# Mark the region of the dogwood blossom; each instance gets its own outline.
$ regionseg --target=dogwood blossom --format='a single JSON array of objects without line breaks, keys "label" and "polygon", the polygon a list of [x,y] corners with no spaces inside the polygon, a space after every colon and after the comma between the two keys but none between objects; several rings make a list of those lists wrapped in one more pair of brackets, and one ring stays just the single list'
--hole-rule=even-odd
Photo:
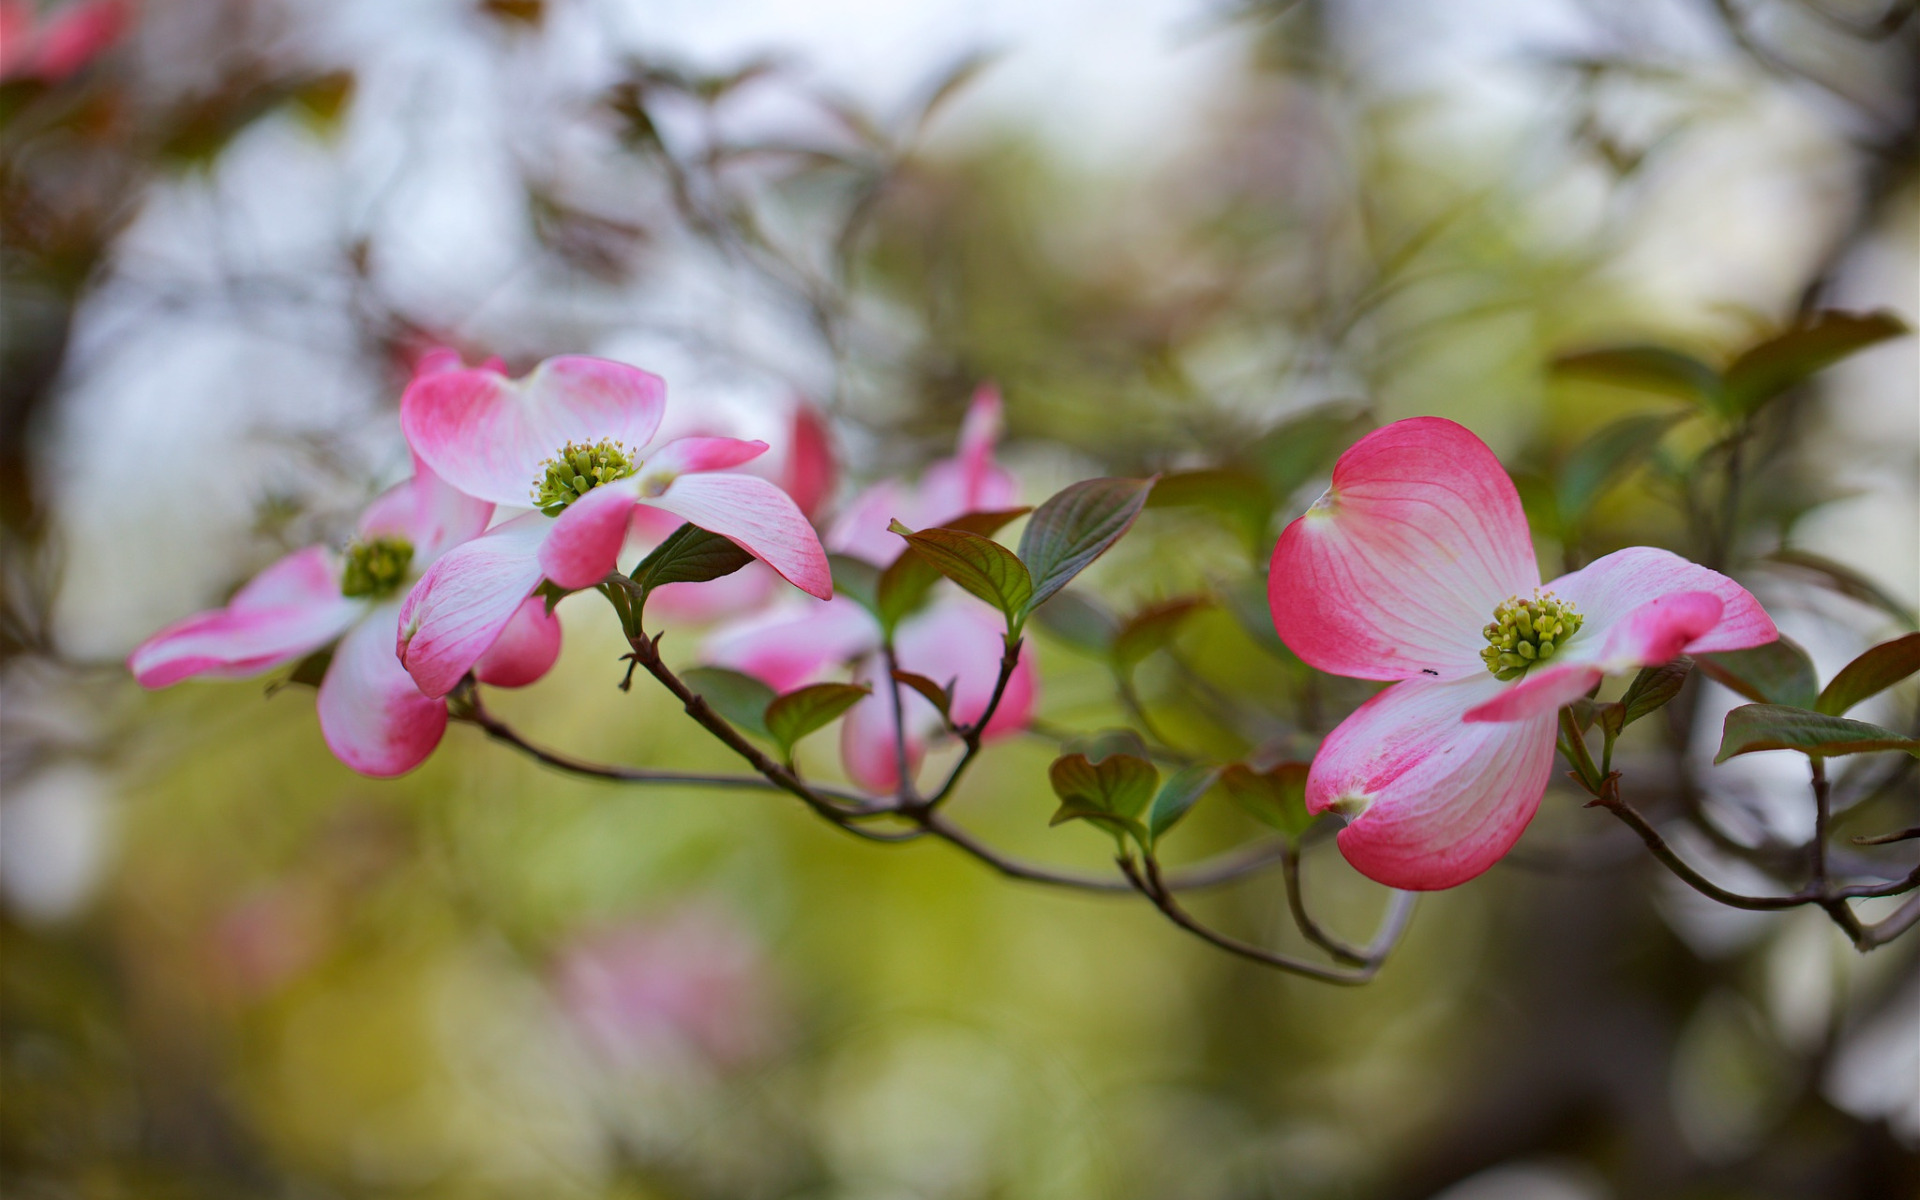
[{"label": "dogwood blossom", "polygon": [[119,0],[79,0],[41,19],[30,0],[0,0],[0,80],[31,78],[54,84],[74,74],[120,39],[131,22],[127,6]]},{"label": "dogwood blossom", "polygon": [[495,504],[533,507],[448,554],[423,577],[402,606],[399,650],[408,670],[428,695],[444,695],[454,687],[544,578],[567,591],[591,587],[613,569],[636,509],[649,505],[729,538],[803,590],[823,599],[832,596],[830,572],[816,533],[790,497],[767,479],[728,471],[764,453],[767,443],[718,437],[685,437],[649,449],[665,408],[665,385],[658,377],[624,364],[580,356],[549,358],[517,381],[490,366],[418,377],[402,399],[402,426],[413,451],[456,488]]},{"label": "dogwood blossom", "polygon": [[[308,546],[272,564],[236,594],[227,607],[190,616],[141,643],[127,665],[141,685],[158,689],[194,676],[249,677],[335,645],[318,693],[317,712],[325,742],[341,761],[362,774],[384,778],[405,773],[421,763],[441,741],[448,718],[445,700],[423,694],[403,668],[394,650],[404,590],[448,550],[482,533],[493,512],[493,504],[461,494],[416,460],[414,476],[376,499],[359,519],[354,540],[342,554],[326,546]],[[538,599],[517,603],[472,665],[481,682],[508,687],[523,686],[543,676],[558,655],[561,629]]]},{"label": "dogwood blossom", "polygon": [[1406,889],[1448,888],[1480,874],[1512,847],[1539,806],[1555,752],[1557,711],[1609,675],[1667,662],[1679,655],[1740,649],[1774,641],[1778,630],[1756,600],[1733,580],[1661,549],[1623,549],[1543,586],[1517,490],[1492,452],[1471,431],[1441,418],[1414,418],[1374,431],[1341,455],[1329,490],[1283,532],[1272,558],[1268,597],[1281,639],[1308,665],[1336,675],[1392,682],[1330,733],[1313,762],[1306,788],[1310,812],[1335,811],[1348,819],[1337,842],[1351,864],[1379,882]]},{"label": "dogwood blossom", "polygon": [[[875,693],[851,708],[842,724],[842,760],[850,778],[872,791],[889,792],[900,785],[896,730],[878,620],[854,600],[839,596],[825,604],[797,601],[717,629],[704,644],[707,660],[754,676],[781,692],[815,681],[851,662],[854,681],[874,685]],[[930,465],[917,485],[884,480],[856,497],[830,528],[825,542],[832,550],[884,568],[905,552],[904,542],[887,528],[895,518],[914,528],[933,527],[969,512],[1003,509],[1016,503],[1016,482],[992,457],[1001,422],[1001,400],[992,388],[981,388],[970,405],[955,456]],[[1001,660],[1003,622],[989,607],[969,596],[952,593],[898,624],[894,648],[901,669],[953,687],[952,718],[961,725],[976,721],[989,703]],[[1030,718],[1036,686],[1031,664],[1023,657],[1010,678],[1005,695],[983,734],[990,738],[1022,729]],[[909,772],[918,767],[928,741],[944,726],[938,710],[915,691],[901,689]]]}]

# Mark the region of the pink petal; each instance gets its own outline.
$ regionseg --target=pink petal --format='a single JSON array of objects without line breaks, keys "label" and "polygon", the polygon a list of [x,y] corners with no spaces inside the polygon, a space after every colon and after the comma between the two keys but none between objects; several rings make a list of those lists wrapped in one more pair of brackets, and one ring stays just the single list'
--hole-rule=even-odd
[{"label": "pink petal", "polygon": [[[842,720],[841,739],[842,762],[849,778],[860,787],[877,794],[893,793],[900,784],[899,758],[890,699],[875,662],[855,675],[855,681],[873,687],[873,693],[852,707]],[[910,715],[905,739],[908,771],[916,774],[924,756],[924,741],[913,732],[917,724]],[[930,708],[917,694],[903,688],[903,706],[915,703]]]},{"label": "pink petal", "polygon": [[1483,628],[1498,603],[1516,594],[1530,594],[1539,577],[1527,526],[1515,487],[1491,451],[1466,428],[1440,418],[1416,418],[1395,423],[1367,435],[1340,457],[1328,492],[1282,533],[1270,566],[1269,596],[1277,631],[1284,642],[1308,664],[1330,673],[1366,679],[1402,679],[1433,670],[1448,678],[1487,673],[1479,658]]},{"label": "pink petal", "polygon": [[522,602],[497,639],[474,664],[473,671],[479,682],[497,687],[516,688],[531,684],[545,675],[557,659],[561,647],[562,631],[557,618],[548,612],[545,597],[530,596]]},{"label": "pink petal", "polygon": [[904,551],[905,545],[898,536],[888,532],[889,523],[896,518],[915,530],[926,526],[921,519],[918,497],[897,481],[885,480],[860,492],[837,517],[827,533],[826,545],[836,553],[848,555],[881,566],[888,565]]},{"label": "pink petal", "polygon": [[445,701],[422,694],[394,654],[399,605],[391,602],[376,607],[343,638],[319,690],[317,710],[322,732],[329,747],[342,762],[361,774],[385,778],[406,773],[424,761],[441,740],[448,719]]},{"label": "pink petal", "polygon": [[[976,721],[990,699],[1004,651],[1003,620],[985,605],[970,598],[954,597],[901,624],[895,646],[902,669],[928,677],[943,686],[954,682],[953,718],[960,725]],[[1030,653],[1024,651],[986,733],[992,735],[1019,731],[1030,720],[1036,688]],[[910,691],[906,695],[909,729],[931,733],[941,725],[931,704]]]},{"label": "pink petal", "polygon": [[287,556],[266,569],[237,594],[228,608],[200,613],[173,624],[142,643],[129,655],[128,668],[143,687],[162,688],[197,674],[228,678],[249,676],[312,653],[341,635],[367,609],[364,601],[343,597],[339,592],[338,567],[323,548],[311,547]]},{"label": "pink petal", "polygon": [[1525,677],[1507,684],[1504,690],[1494,698],[1468,710],[1463,719],[1469,722],[1509,722],[1546,714],[1556,714],[1560,708],[1583,696],[1603,679],[1605,672],[1593,664],[1569,661],[1531,669]]},{"label": "pink petal", "polygon": [[482,537],[457,545],[430,568],[407,596],[399,613],[398,651],[419,688],[428,696],[441,697],[453,689],[500,635],[543,575],[538,559],[541,544],[554,522],[536,512],[495,527]]},{"label": "pink petal", "polygon": [[487,368],[430,373],[416,378],[408,387],[401,404],[402,426],[410,446],[444,479],[463,492],[498,504],[527,505],[545,462],[568,442],[593,443],[608,438],[636,452],[653,437],[664,409],[665,385],[658,377],[626,365],[588,357],[566,356],[546,360],[521,380],[511,380]]},{"label": "pink petal", "polygon": [[80,0],[54,15],[42,28],[32,52],[32,70],[49,81],[58,81],[76,72],[121,37],[128,23],[127,15],[119,0]]},{"label": "pink petal", "polygon": [[740,474],[689,474],[675,479],[662,494],[646,497],[646,503],[674,513],[706,530],[728,537],[805,592],[825,600],[832,596],[831,573],[816,533],[786,493],[764,479]]},{"label": "pink petal", "polygon": [[649,453],[639,473],[642,488],[657,493],[679,476],[691,473],[726,470],[757,458],[767,451],[769,445],[764,441],[698,436],[679,438]]},{"label": "pink petal", "polygon": [[577,590],[597,585],[615,566],[637,504],[629,479],[594,488],[551,521],[551,528],[537,555],[540,568],[547,578],[566,590]]},{"label": "pink petal", "polygon": [[798,508],[811,518],[817,516],[834,492],[837,470],[832,448],[830,431],[823,417],[812,407],[802,403],[795,406],[786,458],[780,484],[794,500]]},{"label": "pink petal", "polygon": [[[1634,546],[1606,556],[1547,585],[1560,599],[1572,602],[1584,618],[1583,627],[1568,647],[1607,646],[1614,626],[1634,614],[1646,603],[1674,593],[1707,592],[1717,596],[1724,608],[1712,627],[1695,635],[1674,653],[1696,654],[1746,648],[1778,640],[1778,629],[1757,600],[1734,580],[1661,549]],[[1623,641],[1620,654],[1640,653],[1642,657],[1625,665],[1650,665],[1644,654]],[[1599,656],[1612,657],[1612,651],[1594,651]],[[1608,666],[1610,670],[1626,669],[1622,666]]]},{"label": "pink petal", "polygon": [[919,489],[918,517],[922,525],[936,525],[969,512],[1008,508],[1016,503],[1017,485],[1012,475],[994,461],[993,450],[1002,428],[1002,405],[997,388],[988,383],[977,390],[962,426],[957,456],[934,463],[924,474]]},{"label": "pink petal", "polygon": [[1483,872],[1514,844],[1537,808],[1549,777],[1555,745],[1553,716],[1541,715],[1505,723],[1464,723],[1462,714],[1494,697],[1503,685],[1483,669],[1479,675],[1454,680],[1410,679],[1387,688],[1346,719],[1324,742],[1310,770],[1306,797],[1309,810],[1354,814],[1336,839],[1344,855],[1355,868],[1380,883],[1404,889],[1428,890],[1455,886]]},{"label": "pink petal", "polygon": [[358,524],[357,535],[364,539],[384,535],[402,537],[414,546],[412,570],[421,571],[454,545],[482,534],[495,509],[493,503],[468,496],[441,480],[416,453],[413,477],[382,494],[366,509]]},{"label": "pink petal", "polygon": [[825,603],[801,600],[715,630],[703,644],[703,660],[752,675],[782,693],[818,680],[829,670],[878,649],[881,631],[875,619],[853,599],[841,596]]}]

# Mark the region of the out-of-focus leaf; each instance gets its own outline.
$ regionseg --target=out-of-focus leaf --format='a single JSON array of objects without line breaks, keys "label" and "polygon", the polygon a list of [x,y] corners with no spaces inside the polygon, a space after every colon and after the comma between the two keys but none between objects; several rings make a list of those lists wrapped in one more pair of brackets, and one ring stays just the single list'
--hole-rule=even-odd
[{"label": "out-of-focus leaf", "polygon": [[1281,502],[1310,480],[1329,471],[1340,453],[1371,426],[1366,416],[1349,411],[1321,409],[1306,413],[1266,432],[1252,446],[1247,457],[1258,470],[1271,496]]},{"label": "out-of-focus leaf", "polygon": [[975,50],[964,54],[939,75],[919,110],[914,122],[916,135],[922,132],[944,106],[964,89],[1000,56],[997,50]]},{"label": "out-of-focus leaf", "polygon": [[1864,700],[1900,682],[1920,670],[1920,633],[1914,633],[1872,647],[1841,669],[1821,692],[1814,706],[1821,714],[1840,715]]},{"label": "out-of-focus leaf", "polygon": [[1243,540],[1254,550],[1258,550],[1264,540],[1274,504],[1272,496],[1259,478],[1235,469],[1211,469],[1163,475],[1154,487],[1148,502],[1150,508],[1203,507],[1222,514],[1233,521]]},{"label": "out-of-focus leaf", "polygon": [[1130,667],[1169,643],[1187,617],[1213,603],[1208,597],[1190,596],[1169,600],[1143,608],[1129,617],[1120,628],[1113,642],[1112,653],[1116,662],[1123,667]]},{"label": "out-of-focus leaf", "polygon": [[1221,773],[1220,782],[1232,800],[1255,818],[1291,837],[1298,837],[1312,822],[1305,806],[1305,788],[1310,765],[1303,762],[1283,762],[1265,771],[1257,771],[1245,764],[1232,764]]},{"label": "out-of-focus leaf", "polygon": [[[942,573],[924,557],[903,549],[903,553],[880,574],[874,589],[875,602],[873,610],[889,633],[902,619],[921,608]],[[968,513],[946,522],[940,527],[990,537],[1007,523],[1031,510],[1025,508]]]},{"label": "out-of-focus leaf", "polygon": [[1066,746],[1066,752],[1081,754],[1096,762],[1117,754],[1149,759],[1151,758],[1139,734],[1128,728],[1110,728],[1076,738]]},{"label": "out-of-focus leaf", "polygon": [[1722,744],[1714,762],[1719,763],[1738,755],[1760,751],[1786,749],[1823,757],[1896,750],[1920,757],[1920,739],[1909,738],[1879,726],[1832,715],[1770,704],[1751,704],[1732,709],[1725,721]]},{"label": "out-of-focus leaf", "polygon": [[1812,575],[1831,590],[1890,614],[1911,629],[1920,625],[1920,614],[1853,569],[1814,553],[1797,549],[1782,549],[1766,556],[1765,561]]},{"label": "out-of-focus leaf", "polygon": [[1595,432],[1571,452],[1560,473],[1556,499],[1561,519],[1575,525],[1599,496],[1649,454],[1669,430],[1690,414],[1680,412],[1634,415],[1612,423]]},{"label": "out-of-focus leaf", "polygon": [[630,575],[644,594],[666,584],[710,581],[736,572],[753,561],[753,556],[727,538],[690,524],[683,524],[644,557]]},{"label": "out-of-focus leaf", "polygon": [[1808,322],[1755,345],[1738,356],[1725,373],[1723,409],[1731,416],[1746,416],[1756,411],[1768,401],[1829,366],[1865,348],[1908,332],[1903,321],[1886,311],[1861,314],[1830,310],[1814,314]]},{"label": "out-of-focus leaf", "polygon": [[1217,767],[1193,766],[1182,769],[1167,779],[1150,804],[1146,820],[1149,848],[1188,814],[1202,796],[1213,787],[1220,773]]},{"label": "out-of-focus leaf", "polygon": [[311,126],[321,133],[330,134],[338,129],[341,119],[354,92],[355,78],[351,72],[339,71],[321,75],[298,86],[291,97],[294,107]]},{"label": "out-of-focus leaf", "polygon": [[1237,581],[1225,589],[1222,595],[1228,609],[1242,629],[1250,638],[1275,657],[1285,661],[1293,661],[1294,657],[1279,637],[1273,620],[1266,581],[1258,576]]},{"label": "out-of-focus leaf", "polygon": [[968,592],[998,608],[1007,618],[1010,628],[1018,624],[1034,594],[1033,582],[1024,564],[1009,550],[988,538],[961,530],[936,528],[914,532],[895,520],[890,526],[891,531],[905,538],[912,552]]},{"label": "out-of-focus leaf", "polygon": [[481,11],[499,21],[524,25],[534,29],[539,27],[545,15],[545,0],[479,0],[478,6]]},{"label": "out-of-focus leaf", "polygon": [[870,611],[878,611],[878,588],[881,572],[879,568],[864,560],[841,554],[828,554],[828,560],[835,593],[846,595]]},{"label": "out-of-focus leaf", "polygon": [[267,686],[266,695],[271,696],[288,686],[301,685],[318,689],[323,681],[334,655],[333,648],[326,648],[312,653],[298,661],[286,677]]},{"label": "out-of-focus leaf", "polygon": [[1680,691],[1693,667],[1693,660],[1684,655],[1660,666],[1644,668],[1637,674],[1620,702],[1622,728],[1663,707]]},{"label": "out-of-focus leaf", "polygon": [[923,675],[897,670],[892,673],[894,680],[912,689],[933,704],[947,724],[952,724],[950,709],[953,697],[953,684],[942,685]]},{"label": "out-of-focus leaf", "polygon": [[772,735],[766,724],[766,711],[776,698],[774,690],[758,679],[730,669],[718,667],[700,667],[682,671],[681,678],[690,688],[706,700],[713,709],[737,727],[770,740]]},{"label": "out-of-focus leaf", "polygon": [[1529,528],[1537,534],[1555,537],[1564,537],[1567,522],[1563,519],[1557,487],[1552,480],[1541,474],[1524,471],[1511,471],[1510,476],[1518,493]]},{"label": "out-of-focus leaf", "polygon": [[1158,477],[1143,480],[1104,478],[1073,483],[1041,505],[1026,525],[1020,544],[1019,557],[1031,575],[1031,607],[1044,603],[1122,537],[1143,508]]},{"label": "out-of-focus leaf", "polygon": [[1748,699],[1763,704],[1811,708],[1820,690],[1812,663],[1802,649],[1785,637],[1774,642],[1744,650],[1715,653],[1702,656],[1695,663],[1704,674]]},{"label": "out-of-focus leaf", "polygon": [[1069,647],[1103,660],[1109,657],[1119,630],[1118,619],[1103,606],[1075,591],[1065,589],[1033,611],[1033,620],[1043,631]]},{"label": "out-of-focus leaf", "polygon": [[1675,396],[1700,404],[1713,405],[1722,386],[1719,374],[1711,366],[1685,353],[1654,345],[1626,345],[1560,355],[1551,362],[1551,372],[1562,377],[1592,380],[1613,385]]},{"label": "out-of-focus leaf", "polygon": [[1113,830],[1131,833],[1144,840],[1145,831],[1138,818],[1154,796],[1159,773],[1148,760],[1128,754],[1113,754],[1096,761],[1083,754],[1068,754],[1056,759],[1049,768],[1049,781],[1061,803],[1049,823],[1054,826],[1074,819],[1087,819]]},{"label": "out-of-focus leaf", "polygon": [[764,711],[764,725],[773,740],[785,751],[789,751],[799,740],[829,724],[870,693],[871,688],[846,683],[826,682],[806,686],[779,696],[768,704]]}]

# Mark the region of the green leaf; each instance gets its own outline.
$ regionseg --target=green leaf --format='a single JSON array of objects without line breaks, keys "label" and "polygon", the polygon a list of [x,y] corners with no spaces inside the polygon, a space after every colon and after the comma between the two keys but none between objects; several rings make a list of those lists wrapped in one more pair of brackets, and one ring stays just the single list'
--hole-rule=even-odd
[{"label": "green leaf", "polygon": [[1220,774],[1219,767],[1191,766],[1178,771],[1163,784],[1149,806],[1146,821],[1149,847],[1153,846],[1188,813],[1203,795],[1213,787]]},{"label": "green leaf", "polygon": [[1920,739],[1909,738],[1879,726],[1832,715],[1771,704],[1750,704],[1733,709],[1727,716],[1716,764],[1738,755],[1767,750],[1787,749],[1822,757],[1900,750],[1920,758]]},{"label": "green leaf", "polygon": [[878,592],[881,569],[864,560],[845,555],[828,554],[828,561],[835,593],[848,596],[871,612],[878,613]]},{"label": "green leaf", "polygon": [[643,558],[630,575],[643,590],[642,603],[646,593],[666,584],[709,581],[734,573],[753,561],[753,557],[728,539],[691,524],[683,524]]},{"label": "green leaf", "polygon": [[1108,658],[1119,630],[1118,619],[1102,605],[1072,590],[1060,591],[1033,611],[1033,619],[1042,631],[1071,648],[1104,661]]},{"label": "green leaf", "polygon": [[1815,671],[1805,652],[1784,637],[1774,642],[1744,650],[1722,652],[1701,656],[1696,664],[1704,674],[1748,699],[1763,704],[1810,708],[1815,702],[1819,690]]},{"label": "green leaf", "polygon": [[888,528],[906,539],[911,551],[965,590],[1000,609],[1007,618],[1010,630],[1018,625],[1034,595],[1033,582],[1024,564],[1010,551],[986,537],[956,529],[938,528],[914,532],[896,520]]},{"label": "green leaf", "polygon": [[786,752],[804,737],[826,726],[868,695],[871,688],[846,683],[826,682],[803,687],[775,698],[764,708],[764,725],[773,740]]},{"label": "green leaf", "polygon": [[1749,416],[1770,400],[1831,365],[1870,346],[1908,332],[1902,320],[1887,311],[1861,314],[1830,310],[1815,314],[1808,322],[1755,345],[1737,357],[1725,373],[1724,410],[1731,416]]},{"label": "green leaf", "polygon": [[1322,408],[1301,415],[1267,431],[1249,448],[1248,457],[1258,470],[1271,496],[1283,502],[1307,482],[1328,472],[1340,453],[1368,429],[1371,423],[1364,415],[1338,408]]},{"label": "green leaf", "polygon": [[950,711],[953,697],[953,682],[943,686],[926,676],[901,670],[892,671],[892,678],[899,683],[910,688],[923,697],[937,709],[944,720],[951,726],[952,720]]},{"label": "green leaf", "polygon": [[1149,508],[1202,507],[1223,514],[1234,522],[1244,541],[1256,551],[1264,540],[1275,501],[1262,480],[1245,472],[1228,468],[1175,473],[1162,476],[1152,490],[1148,503]]},{"label": "green leaf", "polygon": [[1552,373],[1564,377],[1591,380],[1627,388],[1670,395],[1698,403],[1710,404],[1717,398],[1721,384],[1719,373],[1707,364],[1687,354],[1657,345],[1624,345],[1562,355],[1551,361]]},{"label": "green leaf", "polygon": [[772,738],[764,716],[776,697],[774,690],[758,679],[730,669],[718,667],[700,667],[683,671],[681,679],[717,712],[735,726],[762,737]]},{"label": "green leaf", "polygon": [[334,657],[334,648],[328,647],[311,653],[298,661],[286,677],[268,684],[264,691],[269,698],[289,686],[300,685],[318,688],[322,683]]},{"label": "green leaf", "polygon": [[1127,619],[1118,632],[1112,646],[1113,657],[1122,667],[1131,667],[1169,643],[1187,617],[1213,603],[1208,597],[1190,596],[1166,601],[1143,608]]},{"label": "green leaf", "polygon": [[1808,551],[1784,548],[1766,556],[1766,561],[1814,575],[1827,588],[1856,601],[1879,609],[1900,621],[1909,628],[1920,627],[1920,615],[1868,578],[1849,567]]},{"label": "green leaf", "polygon": [[1254,577],[1231,582],[1223,591],[1222,597],[1228,610],[1248,637],[1274,657],[1284,662],[1298,662],[1278,636],[1272,613],[1266,579]]},{"label": "green leaf", "polygon": [[1071,484],[1041,505],[1027,524],[1020,543],[1019,557],[1031,575],[1031,607],[1044,603],[1122,537],[1142,510],[1156,481],[1105,478]]},{"label": "green leaf", "polygon": [[1561,471],[1556,499],[1561,519],[1570,524],[1578,522],[1595,500],[1623,475],[1649,455],[1668,431],[1691,414],[1683,412],[1635,415],[1616,421],[1595,432],[1572,451]]},{"label": "green leaf", "polygon": [[1223,771],[1220,781],[1230,799],[1260,821],[1292,837],[1298,837],[1312,822],[1305,806],[1305,788],[1310,764],[1302,762],[1283,762],[1265,771],[1256,771],[1245,764],[1232,764]]},{"label": "green leaf", "polygon": [[1061,804],[1049,824],[1057,825],[1071,819],[1092,819],[1110,828],[1118,828],[1144,836],[1138,817],[1154,796],[1159,773],[1148,760],[1128,754],[1113,754],[1096,761],[1083,754],[1068,754],[1056,759],[1049,768],[1049,780]]},{"label": "green leaf", "polygon": [[[941,577],[941,572],[923,556],[904,550],[899,557],[881,573],[875,586],[873,611],[889,633],[907,616],[918,610],[925,602],[931,590]],[[970,513],[946,522],[940,527],[990,537],[1007,523],[1031,510],[1025,508]]]},{"label": "green leaf", "polygon": [[1682,688],[1694,665],[1693,660],[1684,655],[1662,665],[1645,668],[1639,671],[1620,701],[1622,711],[1621,728],[1629,725],[1666,705]]},{"label": "green leaf", "polygon": [[1900,682],[1920,669],[1920,633],[1914,633],[1872,647],[1847,665],[1832,679],[1820,694],[1814,706],[1821,714],[1840,715],[1864,700]]}]

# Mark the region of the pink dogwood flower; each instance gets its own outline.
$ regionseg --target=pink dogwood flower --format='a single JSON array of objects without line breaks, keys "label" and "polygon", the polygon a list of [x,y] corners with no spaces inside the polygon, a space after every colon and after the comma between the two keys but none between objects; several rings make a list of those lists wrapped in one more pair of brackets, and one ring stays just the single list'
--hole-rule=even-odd
[{"label": "pink dogwood flower", "polygon": [[52,84],[71,76],[121,38],[130,22],[126,5],[117,0],[80,0],[41,20],[31,0],[0,0],[0,80],[35,78]]},{"label": "pink dogwood flower", "polygon": [[727,471],[764,453],[767,443],[716,437],[684,437],[649,450],[665,409],[665,383],[634,367],[589,357],[567,356],[547,360],[517,381],[490,367],[422,375],[409,386],[401,407],[402,427],[413,450],[451,485],[494,504],[535,507],[447,554],[424,576],[403,605],[399,643],[402,660],[424,692],[438,696],[450,692],[544,578],[567,591],[591,587],[613,569],[637,508],[651,506],[729,538],[801,589],[823,599],[831,597],[831,575],[816,533],[789,496],[766,479]]},{"label": "pink dogwood flower", "polygon": [[[296,660],[337,642],[318,694],[317,711],[325,742],[342,763],[363,774],[382,778],[403,774],[424,761],[441,740],[448,718],[445,700],[423,694],[400,664],[394,650],[404,590],[448,550],[482,533],[494,508],[449,486],[416,459],[414,477],[378,497],[360,518],[354,540],[343,555],[325,546],[311,546],[280,559],[239,591],[228,606],[186,618],[140,644],[127,665],[143,687],[161,688],[193,676],[248,677]],[[560,627],[537,599],[517,605],[473,665],[480,681],[504,687],[524,686],[545,674],[559,653]]]},{"label": "pink dogwood flower", "polygon": [[1340,456],[1329,490],[1283,532],[1272,559],[1268,596],[1279,637],[1308,665],[1336,675],[1392,682],[1329,734],[1310,769],[1306,799],[1310,812],[1336,811],[1348,820],[1336,839],[1348,862],[1376,881],[1408,890],[1452,887],[1483,872],[1515,843],[1539,805],[1555,754],[1557,711],[1609,675],[1667,662],[1679,655],[1747,648],[1776,640],[1775,625],[1750,593],[1725,576],[1654,547],[1625,548],[1543,586],[1517,490],[1492,452],[1470,430],[1440,418],[1414,418],[1372,432]]},{"label": "pink dogwood flower", "polygon": [[[874,685],[875,693],[853,707],[842,723],[842,762],[850,778],[872,791],[891,792],[900,782],[893,712],[881,650],[883,630],[871,613],[850,598],[838,597],[825,604],[787,604],[715,631],[704,646],[708,661],[750,674],[782,692],[823,678],[851,662],[854,681]],[[916,488],[897,481],[883,481],[855,498],[829,530],[827,544],[835,551],[885,568],[905,551],[904,542],[886,528],[894,518],[916,528],[935,526],[969,512],[1008,508],[1016,502],[1016,481],[992,459],[1000,425],[1001,401],[993,388],[981,388],[969,408],[956,456],[931,465]],[[899,623],[894,646],[901,669],[953,687],[952,717],[960,725],[976,721],[989,703],[1003,651],[1001,619],[972,596],[942,595],[927,608]],[[991,738],[1022,729],[1031,717],[1036,682],[1029,660],[1022,658],[984,735]],[[916,770],[928,742],[944,725],[936,708],[915,691],[901,689],[909,772]]]}]

